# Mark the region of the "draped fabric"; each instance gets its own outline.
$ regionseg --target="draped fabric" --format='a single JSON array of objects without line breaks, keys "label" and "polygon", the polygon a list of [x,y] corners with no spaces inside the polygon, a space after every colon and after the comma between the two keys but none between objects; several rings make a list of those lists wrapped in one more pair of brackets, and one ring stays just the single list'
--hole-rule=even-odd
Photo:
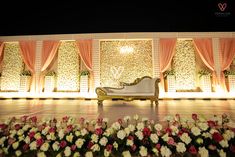
[{"label": "draped fabric", "polygon": [[213,54],[212,39],[210,38],[194,38],[193,41],[194,44],[197,52],[205,65],[212,71],[212,83],[215,87],[217,83],[216,71],[215,68],[215,64]]},{"label": "draped fabric", "polygon": [[79,54],[81,58],[81,59],[86,67],[90,72],[90,83],[92,90],[94,87],[93,81],[94,79],[92,68],[92,39],[87,39],[85,40],[78,40],[77,39],[76,44],[79,50]]},{"label": "draped fabric", "polygon": [[221,67],[220,76],[220,85],[226,92],[227,90],[225,83],[225,77],[223,71],[228,69],[232,62],[235,56],[235,38],[222,38],[219,40],[220,46],[220,63]]},{"label": "draped fabric", "polygon": [[60,43],[59,41],[43,41],[41,61],[41,72],[39,81],[38,86],[39,92],[41,92],[43,88],[43,82],[44,78],[43,80],[45,74],[49,69],[51,64],[57,53],[58,48]]},{"label": "draped fabric", "polygon": [[4,42],[0,42],[0,66],[2,64],[3,58],[3,52],[4,46]]},{"label": "draped fabric", "polygon": [[161,88],[164,92],[164,83],[163,72],[165,72],[169,67],[171,63],[173,57],[175,53],[176,39],[177,38],[167,38],[163,39],[160,39],[160,51],[159,55],[160,65],[160,77],[161,81],[160,86],[161,84]]},{"label": "draped fabric", "polygon": [[19,41],[20,51],[22,57],[25,64],[30,72],[31,72],[32,76],[32,80],[30,88],[30,92],[35,92],[35,63],[36,47],[36,41]]}]

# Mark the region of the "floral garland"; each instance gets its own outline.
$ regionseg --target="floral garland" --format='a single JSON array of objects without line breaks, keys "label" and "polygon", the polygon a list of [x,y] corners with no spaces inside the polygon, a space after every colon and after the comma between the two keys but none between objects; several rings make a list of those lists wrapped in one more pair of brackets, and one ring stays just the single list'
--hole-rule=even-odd
[{"label": "floral garland", "polygon": [[77,119],[65,116],[61,120],[54,118],[46,118],[40,121],[35,116],[31,117],[23,116],[18,119],[14,117],[9,119],[0,125],[0,156],[39,156],[37,157],[54,156],[58,157],[65,156],[71,156],[75,157],[82,156],[88,157],[97,156],[122,156],[126,157],[137,156],[158,156],[165,157],[191,155],[200,155],[201,157],[216,156],[226,157],[227,156],[235,156],[235,128],[228,126],[230,120],[226,114],[219,116],[215,116],[210,120],[196,114],[192,114],[192,118],[185,118],[177,114],[174,116],[167,116],[165,124],[156,123],[148,118],[141,118],[137,115],[131,117],[127,116],[109,125],[107,118],[100,118],[90,121],[83,118]]}]

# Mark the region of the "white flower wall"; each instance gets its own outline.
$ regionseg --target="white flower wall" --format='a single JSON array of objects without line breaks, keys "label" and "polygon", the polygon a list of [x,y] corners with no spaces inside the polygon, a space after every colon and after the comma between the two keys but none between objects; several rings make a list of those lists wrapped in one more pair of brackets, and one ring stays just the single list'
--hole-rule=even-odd
[{"label": "white flower wall", "polygon": [[79,89],[79,65],[80,61],[79,58],[78,49],[73,41],[62,41],[58,50],[58,57],[57,74],[57,91],[78,91]]},{"label": "white flower wall", "polygon": [[173,58],[173,68],[175,69],[176,81],[176,89],[179,90],[191,90],[196,88],[196,66],[195,59],[196,61],[195,55],[195,51],[194,46],[192,42],[192,40],[177,40],[176,46],[176,50],[175,54]]},{"label": "white flower wall", "polygon": [[3,55],[4,55],[3,60],[2,71],[1,90],[4,91],[17,91],[19,90],[20,82],[20,74],[23,66],[23,62],[20,54],[20,50],[19,43],[15,42],[13,43],[5,43]]}]

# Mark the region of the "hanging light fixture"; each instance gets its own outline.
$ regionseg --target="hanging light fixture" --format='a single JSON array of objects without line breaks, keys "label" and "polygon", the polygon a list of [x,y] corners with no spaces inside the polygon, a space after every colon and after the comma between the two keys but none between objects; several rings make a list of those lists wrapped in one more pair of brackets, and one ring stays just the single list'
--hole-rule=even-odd
[{"label": "hanging light fixture", "polygon": [[119,48],[119,52],[122,54],[129,54],[134,52],[134,48],[130,45],[126,39],[125,39]]}]

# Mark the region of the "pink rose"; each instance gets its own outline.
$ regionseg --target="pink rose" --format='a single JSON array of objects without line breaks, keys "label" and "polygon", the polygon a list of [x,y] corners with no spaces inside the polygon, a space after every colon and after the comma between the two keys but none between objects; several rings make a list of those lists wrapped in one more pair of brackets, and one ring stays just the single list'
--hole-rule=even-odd
[{"label": "pink rose", "polygon": [[49,133],[55,133],[55,129],[56,128],[52,127],[49,129]]},{"label": "pink rose", "polygon": [[98,135],[102,135],[103,131],[102,128],[98,128],[95,130],[95,134]]},{"label": "pink rose", "polygon": [[207,122],[209,126],[210,128],[211,126],[211,128],[216,126],[216,123],[214,121],[210,120],[208,121]]},{"label": "pink rose", "polygon": [[146,127],[143,129],[143,135],[149,137],[151,133],[150,129]]},{"label": "pink rose", "polygon": [[106,150],[108,151],[112,151],[113,145],[109,144],[106,146]]},{"label": "pink rose", "polygon": [[191,147],[190,145],[189,152],[192,154],[197,154],[197,152],[196,148],[192,145]]},{"label": "pink rose", "polygon": [[75,151],[76,149],[76,145],[72,145],[71,148],[72,151]]},{"label": "pink rose", "polygon": [[89,149],[94,145],[90,140],[87,146],[88,150]]},{"label": "pink rose", "polygon": [[169,145],[175,145],[175,142],[173,138],[171,136],[167,142]]},{"label": "pink rose", "polygon": [[196,121],[197,119],[198,121],[198,115],[196,114],[192,114],[192,119]]},{"label": "pink rose", "polygon": [[14,126],[17,131],[21,128],[21,125],[19,124],[15,124],[15,126]]},{"label": "pink rose", "polygon": [[136,149],[137,148],[135,144],[133,144],[131,148],[132,151],[134,152]]},{"label": "pink rose", "polygon": [[33,137],[34,139],[35,133],[33,130],[31,133],[30,131],[28,135],[30,138],[31,141]]},{"label": "pink rose", "polygon": [[45,141],[41,138],[39,139],[38,140],[37,138],[36,143],[39,148],[44,142]]},{"label": "pink rose", "polygon": [[31,118],[30,116],[30,120],[34,123],[38,122],[37,121],[37,117],[36,116],[32,116]]},{"label": "pink rose", "polygon": [[63,117],[62,116],[62,121],[66,123],[67,122],[68,122],[69,117],[67,116]]},{"label": "pink rose", "polygon": [[158,145],[157,143],[155,147],[159,150],[160,150],[161,146],[158,142]]},{"label": "pink rose", "polygon": [[19,119],[21,119],[21,121],[25,123],[28,117],[29,116],[23,116]]},{"label": "pink rose", "polygon": [[118,121],[119,124],[122,124],[123,123],[121,118],[119,118]]}]

